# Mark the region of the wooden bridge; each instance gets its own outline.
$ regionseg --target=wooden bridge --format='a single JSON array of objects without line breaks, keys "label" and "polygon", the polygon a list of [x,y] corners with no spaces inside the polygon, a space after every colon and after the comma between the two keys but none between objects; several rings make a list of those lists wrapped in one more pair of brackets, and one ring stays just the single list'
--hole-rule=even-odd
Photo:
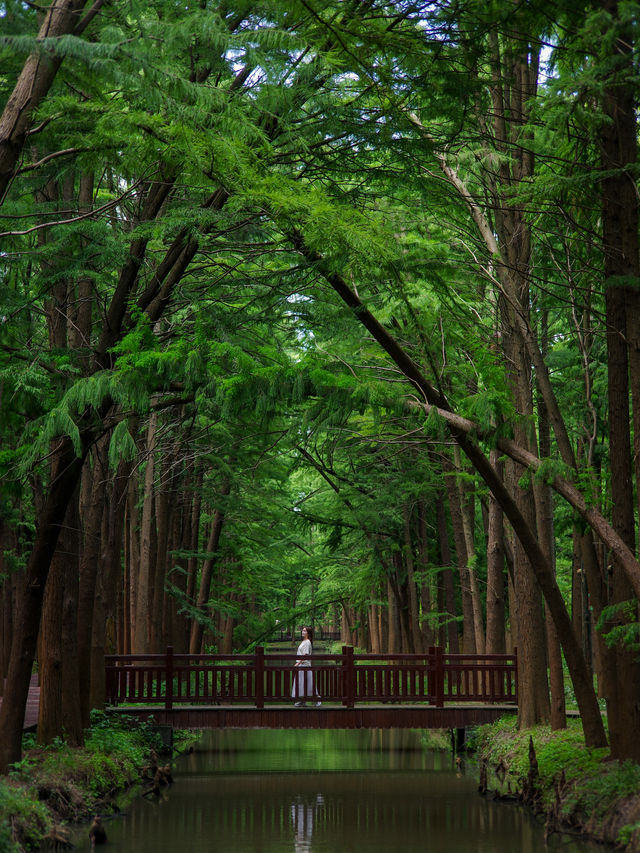
[{"label": "wooden bridge", "polygon": [[[461,728],[490,721],[517,709],[517,655],[449,655],[437,646],[422,655],[390,655],[354,654],[353,648],[344,646],[341,654],[313,654],[311,667],[296,668],[296,654],[266,654],[261,646],[249,655],[199,655],[175,654],[170,646],[163,655],[115,655],[106,657],[106,702],[111,713],[129,714],[143,720],[152,717],[157,724],[185,728]],[[313,675],[296,680],[301,670]]]}]

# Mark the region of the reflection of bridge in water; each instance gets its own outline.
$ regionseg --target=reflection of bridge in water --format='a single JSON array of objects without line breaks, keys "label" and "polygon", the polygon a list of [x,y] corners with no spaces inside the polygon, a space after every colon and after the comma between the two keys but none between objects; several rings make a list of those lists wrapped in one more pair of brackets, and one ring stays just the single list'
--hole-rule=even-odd
[{"label": "reflection of bridge in water", "polygon": [[[479,853],[536,853],[545,848],[541,828],[525,811],[477,795],[477,774],[466,774],[450,751],[429,748],[427,735],[398,729],[349,731],[212,731],[204,733],[194,746],[194,752],[177,760],[174,772],[175,783],[154,801],[144,797],[131,804],[127,816],[110,821],[109,836],[114,848],[145,853],[187,850],[191,853],[310,853],[357,853],[391,853],[396,850]],[[576,853],[576,847],[562,844],[567,853]]]},{"label": "reflection of bridge in water", "polygon": [[[144,720],[152,716],[157,723],[189,728],[459,728],[490,721],[517,708],[517,660],[515,655],[452,655],[435,646],[424,655],[382,655],[354,654],[352,647],[343,647],[342,654],[314,654],[305,679],[296,679],[296,654],[266,655],[260,646],[252,655],[177,655],[170,646],[164,655],[107,656],[106,661],[106,700],[112,711],[133,714]],[[306,703],[306,707],[294,707],[294,701]],[[318,696],[322,699],[321,707],[315,707]]]},{"label": "reflection of bridge in water", "polygon": [[[358,850],[366,839],[376,838],[376,850],[394,851],[402,849],[405,838],[424,838],[425,849],[444,850],[476,850],[475,842],[489,833],[496,842],[495,850],[514,850],[514,835],[519,845],[528,817],[519,810],[503,806],[500,810],[477,795],[475,781],[456,778],[452,773],[438,774],[430,781],[424,771],[361,774],[346,773],[294,774],[257,774],[221,775],[219,779],[206,778],[206,797],[178,777],[170,792],[166,808],[138,809],[126,819],[136,824],[130,828],[132,835],[146,837],[209,838],[212,850],[284,850],[280,842],[288,840],[292,853],[308,853],[312,850],[332,850],[334,839],[340,839],[340,849]],[[524,843],[521,850],[539,851],[539,837],[535,846]],[[464,809],[460,808],[461,784],[464,789]]]}]

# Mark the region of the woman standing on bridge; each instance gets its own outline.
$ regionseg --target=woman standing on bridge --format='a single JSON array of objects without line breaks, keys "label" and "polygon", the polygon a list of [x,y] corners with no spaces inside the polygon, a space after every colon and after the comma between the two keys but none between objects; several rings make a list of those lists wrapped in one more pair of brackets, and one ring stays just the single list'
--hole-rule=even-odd
[{"label": "woman standing on bridge", "polygon": [[304,698],[316,698],[316,707],[321,705],[319,694],[314,688],[310,657],[312,653],[312,629],[306,626],[302,628],[302,642],[299,644],[297,652],[298,659],[295,664],[297,670],[295,674],[292,689],[292,697],[299,699],[295,703],[296,706],[303,706],[305,703]]}]

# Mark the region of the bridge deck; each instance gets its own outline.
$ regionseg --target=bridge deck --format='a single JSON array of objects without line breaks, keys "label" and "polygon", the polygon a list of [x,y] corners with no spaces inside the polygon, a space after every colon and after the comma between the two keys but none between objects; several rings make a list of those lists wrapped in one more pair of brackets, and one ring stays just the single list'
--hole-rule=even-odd
[{"label": "bridge deck", "polygon": [[112,707],[108,709],[109,714],[128,715],[144,721],[152,718],[156,724],[188,729],[211,728],[328,729],[375,728],[462,728],[491,722],[508,713],[517,713],[517,706],[510,704],[465,704],[440,707],[422,704],[385,706],[360,704],[352,708],[329,704],[299,708],[288,705],[273,705],[263,708],[252,706],[181,706],[168,710],[161,706]]},{"label": "bridge deck", "polygon": [[[27,702],[25,709],[25,716],[23,724],[23,729],[28,730],[35,730],[38,721],[40,689],[38,675],[34,673],[31,678]],[[0,707],[2,706],[3,696],[0,696]],[[6,697],[6,680],[3,692]]]}]

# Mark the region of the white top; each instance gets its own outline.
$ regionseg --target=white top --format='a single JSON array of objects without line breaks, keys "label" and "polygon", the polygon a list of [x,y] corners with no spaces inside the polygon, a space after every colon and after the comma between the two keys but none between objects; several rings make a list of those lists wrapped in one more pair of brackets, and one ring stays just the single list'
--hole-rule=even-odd
[{"label": "white top", "polygon": [[[312,645],[310,639],[305,639],[298,645],[297,656],[310,656],[312,653]],[[297,665],[307,666],[311,666],[310,661],[299,661]]]}]

